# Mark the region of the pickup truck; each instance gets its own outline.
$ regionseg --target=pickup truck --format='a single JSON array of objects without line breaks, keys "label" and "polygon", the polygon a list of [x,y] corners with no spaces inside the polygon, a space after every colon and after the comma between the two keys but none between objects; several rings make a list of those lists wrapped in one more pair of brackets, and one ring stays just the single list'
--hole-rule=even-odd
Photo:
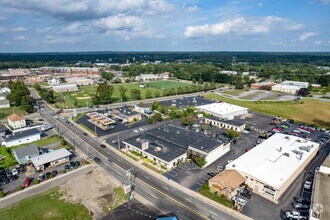
[{"label": "pickup truck", "polygon": [[297,211],[289,211],[285,212],[285,217],[286,219],[295,220],[307,220],[307,216],[301,215],[301,213]]}]

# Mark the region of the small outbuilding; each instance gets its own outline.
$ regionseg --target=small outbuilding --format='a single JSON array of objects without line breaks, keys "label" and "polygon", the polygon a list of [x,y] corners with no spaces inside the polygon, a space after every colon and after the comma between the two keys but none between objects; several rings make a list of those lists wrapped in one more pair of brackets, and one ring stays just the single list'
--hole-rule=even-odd
[{"label": "small outbuilding", "polygon": [[57,150],[47,153],[34,157],[30,159],[32,163],[36,170],[44,170],[48,167],[54,167],[56,166],[67,162],[70,161],[71,152],[64,148],[60,148],[62,149]]}]

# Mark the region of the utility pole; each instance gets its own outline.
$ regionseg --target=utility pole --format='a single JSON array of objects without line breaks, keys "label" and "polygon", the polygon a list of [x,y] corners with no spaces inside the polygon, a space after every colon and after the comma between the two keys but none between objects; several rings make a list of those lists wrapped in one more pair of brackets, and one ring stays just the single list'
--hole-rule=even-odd
[{"label": "utility pole", "polygon": [[94,125],[94,130],[97,137],[97,132],[96,125]]}]

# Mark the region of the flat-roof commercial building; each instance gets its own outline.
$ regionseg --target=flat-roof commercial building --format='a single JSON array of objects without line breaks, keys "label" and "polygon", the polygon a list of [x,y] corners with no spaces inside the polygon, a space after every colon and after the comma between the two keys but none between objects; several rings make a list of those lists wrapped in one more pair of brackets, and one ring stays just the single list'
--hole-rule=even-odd
[{"label": "flat-roof commercial building", "polygon": [[330,219],[330,186],[330,156],[328,156],[325,160],[320,167],[319,171],[316,171],[315,174],[314,178],[312,195],[310,211],[310,220],[326,220]]},{"label": "flat-roof commercial building", "polygon": [[242,122],[235,120],[229,120],[213,116],[209,116],[211,117],[205,118],[205,123],[214,126],[221,128],[229,129],[240,132],[244,130],[246,126],[246,124]]},{"label": "flat-roof commercial building", "polygon": [[236,115],[237,116],[243,115],[248,113],[248,109],[240,106],[234,105],[228,103],[222,102],[218,103],[213,103],[205,105],[199,106],[197,107],[199,110],[209,114],[211,114],[216,117],[229,119],[233,119]]},{"label": "flat-roof commercial building", "polygon": [[71,152],[64,148],[60,148],[62,149],[57,150],[47,153],[34,157],[30,159],[32,163],[36,170],[43,170],[47,168],[48,167],[53,167],[67,162],[70,161]]},{"label": "flat-roof commercial building", "polygon": [[181,98],[171,100],[161,101],[160,100],[159,104],[162,105],[169,107],[170,106],[174,106],[178,108],[183,108],[189,106],[198,106],[205,105],[213,103],[215,103],[211,100],[199,97],[183,97]]},{"label": "flat-roof commercial building", "polygon": [[76,84],[74,83],[61,83],[63,84],[52,85],[52,89],[56,92],[64,92],[73,91],[77,91],[79,90]]},{"label": "flat-roof commercial building", "polygon": [[279,84],[272,86],[272,90],[291,94],[295,94],[302,88],[307,88],[309,84],[308,82],[289,81],[285,81],[280,84]]},{"label": "flat-roof commercial building", "polygon": [[181,128],[171,124],[158,127],[145,132],[145,133],[136,137],[130,138],[123,141],[123,144],[129,149],[135,150],[139,152],[153,160],[158,162],[169,169],[173,167],[177,164],[184,161],[187,158],[194,159],[195,157],[204,156],[207,162],[205,166],[207,166],[226,153],[230,150],[230,144],[228,138],[218,139],[207,136],[203,134]]},{"label": "flat-roof commercial building", "polygon": [[6,136],[1,137],[2,141],[2,145],[6,146],[7,147],[17,146],[20,145],[33,142],[41,139],[41,131],[35,128],[34,128],[32,129],[31,129],[14,133]]},{"label": "flat-roof commercial building", "polygon": [[125,123],[129,123],[134,121],[138,121],[142,119],[142,117],[140,113],[134,111],[128,107],[124,107],[122,108],[112,109],[112,111],[111,113],[113,117],[116,117],[123,121]]},{"label": "flat-roof commercial building", "polygon": [[317,153],[319,148],[319,144],[314,142],[310,141],[294,136],[278,133],[277,133],[227,165],[226,169],[231,170],[235,170],[245,177],[246,181],[245,182],[254,192],[271,201],[277,203],[280,197],[291,184],[304,169],[308,163],[312,160]]},{"label": "flat-roof commercial building", "polygon": [[251,84],[251,89],[260,89],[264,87],[268,87],[270,88],[278,83],[270,82],[261,82],[257,83]]},{"label": "flat-roof commercial building", "polygon": [[73,77],[71,78],[66,78],[66,81],[69,83],[74,83],[80,86],[83,86],[95,84],[93,80],[89,78],[83,77]]}]

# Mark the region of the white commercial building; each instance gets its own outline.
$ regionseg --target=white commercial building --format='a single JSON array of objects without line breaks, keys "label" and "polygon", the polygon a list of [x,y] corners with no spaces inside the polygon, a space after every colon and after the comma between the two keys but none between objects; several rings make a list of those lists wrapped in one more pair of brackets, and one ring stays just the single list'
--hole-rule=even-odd
[{"label": "white commercial building", "polygon": [[256,193],[265,198],[275,203],[277,203],[280,197],[285,191],[304,169],[308,163],[312,160],[317,153],[319,148],[319,144],[314,142],[310,141],[294,136],[278,133],[277,133],[227,165],[226,169],[238,171],[246,179],[245,183]]},{"label": "white commercial building", "polygon": [[13,133],[13,134],[1,137],[2,141],[1,145],[8,147],[16,146],[33,142],[41,139],[41,132],[35,128],[29,130]]},{"label": "white commercial building", "polygon": [[55,78],[51,79],[47,81],[49,85],[56,85],[61,83],[61,82],[60,78]]},{"label": "white commercial building", "polygon": [[64,148],[63,148],[47,153],[34,157],[30,158],[31,161],[36,170],[43,170],[47,168],[48,167],[53,167],[70,161],[71,152]]},{"label": "white commercial building", "polygon": [[138,81],[142,80],[140,81],[145,81],[156,80],[160,78],[159,75],[155,74],[141,74],[140,76],[136,76],[136,80]]},{"label": "white commercial building", "polygon": [[94,84],[94,81],[92,79],[84,77],[74,77],[70,78],[66,78],[67,83],[74,83],[80,86],[90,85]]},{"label": "white commercial building", "polygon": [[272,86],[272,90],[291,94],[296,94],[299,89],[303,88],[307,88],[309,84],[308,82],[289,81],[288,81],[285,81],[280,84],[279,84]]},{"label": "white commercial building", "polygon": [[214,103],[198,106],[197,107],[199,110],[209,114],[211,114],[216,117],[229,119],[233,119],[236,116],[243,115],[247,113],[248,113],[248,109],[240,106],[230,104],[228,103],[223,102],[219,103]]},{"label": "white commercial building", "polygon": [[76,84],[74,83],[61,83],[63,84],[53,85],[52,86],[53,90],[56,92],[64,92],[73,91],[77,91],[79,90]]}]

